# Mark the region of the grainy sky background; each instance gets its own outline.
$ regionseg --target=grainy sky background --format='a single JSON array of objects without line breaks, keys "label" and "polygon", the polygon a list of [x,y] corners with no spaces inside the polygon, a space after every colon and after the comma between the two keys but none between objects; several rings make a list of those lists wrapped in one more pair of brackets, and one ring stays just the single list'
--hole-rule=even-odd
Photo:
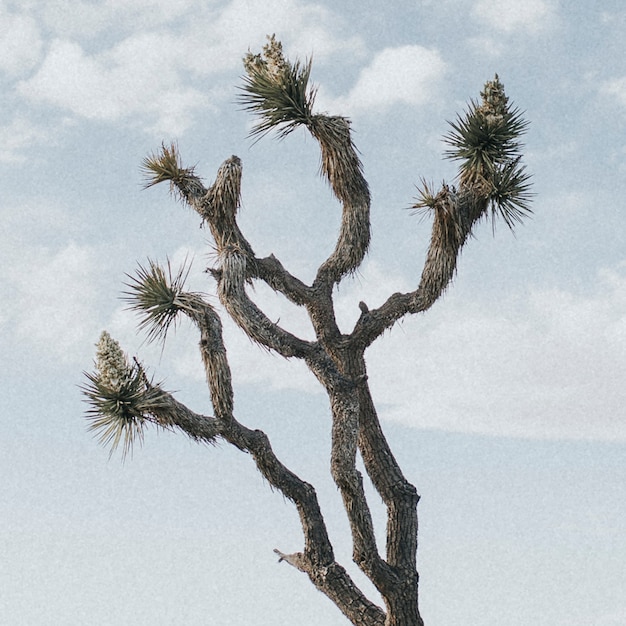
[{"label": "grainy sky background", "polygon": [[[101,448],[87,431],[78,384],[93,365],[94,345],[104,327],[195,411],[211,412],[193,330],[182,323],[163,349],[145,344],[119,297],[126,274],[148,259],[194,262],[189,288],[210,293],[214,286],[202,270],[212,262],[210,242],[196,215],[168,196],[166,186],[144,190],[139,163],[163,141],[177,140],[183,160],[210,183],[221,161],[236,153],[244,163],[242,228],[259,255],[275,253],[291,271],[308,280],[333,247],[340,209],[319,177],[317,145],[301,131],[280,142],[267,138],[253,145],[248,136],[252,120],[235,105],[245,51],[261,49],[266,34],[276,33],[290,56],[313,57],[318,109],[350,116],[372,193],[373,244],[361,273],[338,289],[339,319],[347,332],[358,315],[358,301],[378,306],[394,291],[415,288],[429,235],[429,223],[408,211],[420,180],[454,180],[454,164],[441,159],[447,124],[497,71],[510,97],[531,121],[524,158],[534,177],[534,217],[513,233],[484,223],[463,252],[455,284],[429,313],[398,325],[368,353],[371,384],[393,449],[419,492],[422,610],[427,626],[623,626],[626,622],[626,460],[626,230],[624,222],[626,159],[626,10],[622,2],[461,0],[364,2],[137,0],[0,2],[0,211],[0,325],[2,393],[0,400],[0,624],[55,625],[345,624],[343,617],[298,571],[276,561],[272,548],[292,553],[302,547],[294,508],[265,485],[248,458],[225,446],[202,448],[175,434],[151,432],[124,465]],[[318,489],[340,562],[350,568],[349,532],[328,470],[329,416],[325,399],[306,370],[259,350],[227,323],[226,337],[235,383],[237,417],[248,426],[265,429],[281,459]],[[310,332],[300,314],[259,286],[253,296],[287,327],[305,335]],[[376,509],[377,530],[384,537],[384,511]]]}]

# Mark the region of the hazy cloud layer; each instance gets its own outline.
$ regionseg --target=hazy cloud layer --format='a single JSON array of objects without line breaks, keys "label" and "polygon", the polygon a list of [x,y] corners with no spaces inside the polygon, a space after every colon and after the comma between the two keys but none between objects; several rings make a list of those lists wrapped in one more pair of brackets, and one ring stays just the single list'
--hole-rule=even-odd
[{"label": "hazy cloud layer", "polygon": [[19,75],[31,69],[38,61],[41,55],[42,41],[37,23],[30,16],[9,13],[0,6],[0,72],[5,72],[11,76]]},{"label": "hazy cloud layer", "polygon": [[546,0],[526,0],[522,3],[508,3],[504,4],[498,0],[478,0],[474,6],[473,11],[474,16],[496,30],[509,33],[523,31],[529,33],[536,33],[546,28],[554,15],[552,3]]},{"label": "hazy cloud layer", "polygon": [[96,275],[97,268],[95,256],[91,248],[71,243],[62,249],[55,252],[44,249],[30,249],[19,265],[13,264],[7,274],[8,282],[4,295],[5,301],[10,301],[12,307],[7,311],[5,333],[11,325],[13,336],[21,342],[23,350],[33,355],[36,361],[76,363],[87,354],[98,325],[98,299]]},{"label": "hazy cloud layer", "polygon": [[445,77],[447,66],[438,51],[417,45],[409,45],[396,48],[386,48],[376,54],[372,60],[361,72],[356,83],[347,94],[325,104],[325,108],[356,114],[366,111],[378,113],[398,104],[418,106],[430,101],[435,98]]},{"label": "hazy cloud layer", "polygon": [[[17,85],[17,93],[32,103],[43,105],[49,104],[82,118],[112,122],[131,119],[139,126],[161,134],[180,136],[190,127],[199,111],[205,112],[225,100],[225,92],[216,78],[241,66],[241,59],[247,48],[259,49],[264,43],[266,35],[275,32],[283,39],[287,49],[297,45],[298,52],[315,53],[317,62],[323,62],[328,56],[348,51],[357,57],[363,43],[355,36],[336,36],[342,25],[329,10],[318,5],[289,0],[285,2],[274,0],[261,4],[246,0],[234,0],[228,4],[194,2],[170,4],[148,0],[130,3],[106,2],[99,4],[56,2],[42,10],[39,19],[51,36],[45,47],[44,59],[34,74]],[[6,54],[0,65],[16,74],[21,69],[34,69],[42,47],[35,19],[17,15],[12,17],[15,31],[21,31],[3,44]],[[106,31],[108,36],[105,45],[94,46],[93,35]]]},{"label": "hazy cloud layer", "polygon": [[626,274],[621,266],[598,276],[598,288],[592,295],[581,296],[564,289],[532,290],[527,297],[506,301],[495,306],[476,302],[466,304],[449,295],[424,318],[411,320],[396,328],[372,350],[371,377],[375,393],[381,402],[383,416],[412,426],[521,437],[626,440],[626,421],[622,418],[625,395],[623,383],[626,373]]}]

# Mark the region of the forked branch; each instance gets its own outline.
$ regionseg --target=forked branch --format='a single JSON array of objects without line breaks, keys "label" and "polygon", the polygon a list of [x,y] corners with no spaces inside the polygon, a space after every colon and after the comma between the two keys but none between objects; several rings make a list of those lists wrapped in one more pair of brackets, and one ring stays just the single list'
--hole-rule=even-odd
[{"label": "forked branch", "polygon": [[487,82],[481,94],[481,104],[472,103],[465,115],[450,124],[452,129],[444,139],[451,147],[446,154],[448,158],[459,161],[458,188],[444,183],[437,193],[424,181],[413,209],[432,213],[433,219],[430,243],[418,288],[414,292],[392,295],[380,308],[370,311],[364,310],[353,331],[351,340],[356,346],[367,347],[404,315],[426,311],[437,301],[450,283],[455,273],[460,252],[471,235],[476,224],[490,215],[495,228],[496,219],[502,219],[511,230],[531,213],[530,177],[521,161],[521,137],[526,131],[528,124],[518,109],[512,109],[497,74],[494,80]]}]

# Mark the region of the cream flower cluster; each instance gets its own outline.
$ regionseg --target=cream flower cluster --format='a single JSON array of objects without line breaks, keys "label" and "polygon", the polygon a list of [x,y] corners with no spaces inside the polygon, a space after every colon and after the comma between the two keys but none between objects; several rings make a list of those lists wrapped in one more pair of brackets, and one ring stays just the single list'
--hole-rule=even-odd
[{"label": "cream flower cluster", "polygon": [[107,331],[103,331],[96,346],[96,365],[101,383],[113,390],[119,390],[124,380],[128,377],[129,367],[127,359],[118,342],[111,337]]}]

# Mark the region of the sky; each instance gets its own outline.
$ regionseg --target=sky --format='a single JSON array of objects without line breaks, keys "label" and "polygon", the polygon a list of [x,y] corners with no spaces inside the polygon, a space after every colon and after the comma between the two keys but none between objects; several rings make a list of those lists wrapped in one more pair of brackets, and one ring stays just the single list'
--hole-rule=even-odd
[{"label": "sky", "polygon": [[[208,235],[196,214],[169,195],[166,186],[145,189],[140,162],[164,142],[177,141],[183,161],[210,184],[220,163],[234,153],[243,160],[241,227],[259,256],[274,253],[290,271],[308,281],[333,247],[341,209],[320,177],[317,144],[301,130],[282,140],[248,138],[253,121],[237,102],[244,53],[258,50],[274,32],[291,58],[312,58],[318,110],[349,116],[372,194],[372,246],[359,274],[341,283],[336,295],[338,320],[346,333],[359,315],[358,301],[377,307],[393,292],[415,289],[429,238],[429,221],[410,211],[420,180],[454,182],[455,165],[441,158],[448,124],[497,72],[510,98],[530,120],[523,157],[533,177],[533,216],[512,233],[503,225],[481,224],[462,253],[455,281],[431,311],[396,325],[367,352],[369,379],[389,441],[406,474],[421,495],[419,549],[421,611],[427,626],[624,626],[625,620],[626,514],[626,228],[623,220],[626,171],[626,9],[622,2],[456,0],[380,2],[275,0],[124,0],[0,0],[0,266],[0,373],[3,390],[0,400],[0,623],[19,626],[130,625],[346,624],[340,612],[300,573],[277,560],[272,550],[299,551],[303,542],[295,509],[263,481],[248,457],[223,445],[207,448],[170,433],[150,432],[125,462],[100,446],[88,430],[79,386],[93,366],[96,341],[105,328],[179,399],[198,412],[211,412],[194,330],[182,322],[163,347],[147,344],[120,298],[128,274],[150,259],[177,265],[191,258],[190,289],[214,295],[214,285],[203,270],[215,261]],[[338,559],[371,592],[350,559],[349,529],[328,470],[330,415],[323,392],[305,368],[258,349],[224,318],[225,336],[235,387],[235,414],[246,426],[266,430],[280,459],[317,488]],[[311,337],[303,314],[258,285],[252,297],[289,330]],[[376,528],[383,544],[384,512],[372,496]]]}]

